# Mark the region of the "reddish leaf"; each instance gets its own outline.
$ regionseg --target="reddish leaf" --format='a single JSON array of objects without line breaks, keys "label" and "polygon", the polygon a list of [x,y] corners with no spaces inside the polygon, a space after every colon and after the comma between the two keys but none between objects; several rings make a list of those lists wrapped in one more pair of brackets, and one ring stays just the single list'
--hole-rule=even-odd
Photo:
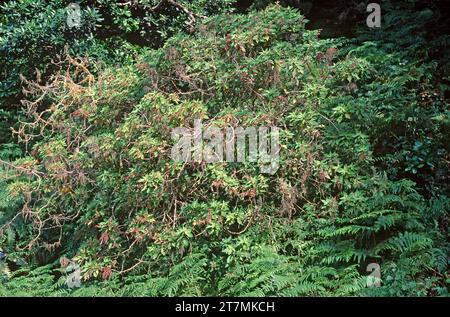
[{"label": "reddish leaf", "polygon": [[101,234],[100,239],[100,244],[102,244],[107,243],[109,239],[109,235],[105,232]]},{"label": "reddish leaf", "polygon": [[110,267],[107,267],[103,268],[102,272],[102,276],[103,280],[107,280],[110,277],[111,273],[111,269]]}]

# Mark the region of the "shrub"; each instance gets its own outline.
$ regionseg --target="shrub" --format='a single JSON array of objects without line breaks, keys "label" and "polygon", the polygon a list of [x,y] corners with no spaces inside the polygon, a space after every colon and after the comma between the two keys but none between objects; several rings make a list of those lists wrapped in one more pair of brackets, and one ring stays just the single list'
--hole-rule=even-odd
[{"label": "shrub", "polygon": [[[13,238],[1,242],[22,251],[13,253],[15,257],[56,268],[60,256],[71,258],[82,267],[85,286],[72,292],[57,284],[54,291],[74,295],[94,294],[98,286],[103,288],[102,294],[131,295],[249,295],[319,296],[340,295],[411,295],[446,294],[448,233],[442,225],[447,216],[449,201],[444,190],[434,197],[426,197],[414,181],[399,169],[408,167],[408,159],[382,144],[400,129],[407,138],[417,130],[419,120],[408,120],[411,112],[426,113],[428,105],[421,100],[420,90],[434,65],[419,66],[393,51],[386,57],[384,48],[375,41],[356,46],[343,39],[318,39],[318,32],[305,30],[306,19],[295,10],[274,5],[247,15],[220,15],[206,20],[195,35],[180,33],[168,40],[164,47],[143,54],[138,64],[116,69],[105,69],[94,77],[82,60],[68,57],[61,71],[54,75],[50,85],[29,82],[27,112],[34,121],[25,123],[15,132],[21,141],[31,145],[30,151],[3,174],[16,176],[7,184],[9,198],[24,201],[19,213],[5,212],[0,220]],[[282,128],[280,167],[273,175],[260,173],[257,163],[176,163],[170,158],[171,130],[178,127],[192,128],[195,118],[202,118],[205,125],[224,127],[273,125]],[[381,265],[382,287],[367,288],[366,268],[370,262]],[[8,285],[19,291],[24,287],[17,278],[12,278]],[[443,133],[443,123],[433,126],[436,134]],[[40,105],[43,99],[52,105],[42,112]],[[436,164],[442,164],[445,156],[435,155]],[[438,107],[434,113],[446,113]],[[383,164],[393,164],[387,170]]]}]

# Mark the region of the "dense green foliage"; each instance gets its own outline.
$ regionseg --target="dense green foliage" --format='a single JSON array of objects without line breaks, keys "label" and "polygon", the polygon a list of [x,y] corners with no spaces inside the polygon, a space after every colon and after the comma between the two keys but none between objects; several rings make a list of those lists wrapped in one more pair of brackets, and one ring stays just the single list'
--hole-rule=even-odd
[{"label": "dense green foliage", "polygon": [[44,80],[57,69],[58,55],[63,55],[67,52],[77,56],[88,56],[91,60],[100,61],[111,65],[129,63],[140,50],[140,45],[158,46],[172,34],[180,30],[190,31],[204,16],[231,11],[231,0],[200,1],[171,1],[149,0],[122,2],[106,0],[91,0],[75,1],[80,7],[80,23],[74,26],[67,23],[69,13],[68,8],[70,1],[60,0],[42,1],[23,0],[19,1],[10,1],[0,6],[0,64],[2,68],[0,75],[0,117],[6,121],[0,123],[0,145],[9,141],[9,128],[17,121],[20,114],[20,99],[22,99],[20,75],[27,77],[35,77],[37,73]]},{"label": "dense green foliage", "polygon": [[[245,14],[220,14],[203,20],[192,34],[180,31],[168,39],[162,48],[142,50],[136,60],[119,68],[96,64],[90,58],[65,57],[54,68],[47,82],[25,80],[25,120],[13,132],[27,151],[21,158],[3,164],[0,185],[0,244],[18,267],[1,278],[0,295],[96,296],[101,295],[168,296],[178,295],[285,296],[448,296],[448,241],[449,118],[445,55],[434,56],[449,36],[430,38],[418,31],[433,17],[433,11],[390,11],[381,41],[376,31],[361,33],[357,39],[320,39],[318,31],[304,29],[307,21],[298,10],[271,5],[263,9]],[[191,128],[195,118],[201,118],[204,124],[225,127],[274,125],[281,128],[280,168],[273,175],[261,173],[256,163],[176,163],[170,158],[171,130],[179,126]],[[63,257],[71,259],[82,268],[82,288],[68,289]],[[381,268],[381,287],[367,287],[368,263],[378,263]],[[397,25],[402,14],[404,29]],[[20,155],[12,150],[7,159]]]}]

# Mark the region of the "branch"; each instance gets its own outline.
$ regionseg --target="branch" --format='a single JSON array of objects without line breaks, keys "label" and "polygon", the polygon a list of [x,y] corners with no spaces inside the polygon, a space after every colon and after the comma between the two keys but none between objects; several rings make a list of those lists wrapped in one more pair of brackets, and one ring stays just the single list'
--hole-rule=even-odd
[{"label": "branch", "polygon": [[170,4],[179,8],[187,14],[194,19],[196,18],[194,17],[201,18],[206,18],[206,16],[200,15],[195,13],[188,9],[187,8],[176,1],[174,0],[164,0],[160,2],[167,2]]},{"label": "branch", "polygon": [[180,9],[186,14],[188,15],[189,19],[190,20],[186,23],[189,27],[189,29],[192,33],[193,29],[193,25],[195,22],[197,17],[198,18],[203,19],[207,17],[196,13],[189,9],[185,6],[174,0],[161,0],[158,4],[148,9],[153,12],[154,12],[160,9],[163,5],[168,4],[176,7]]},{"label": "branch", "polygon": [[24,173],[28,175],[32,175],[38,177],[39,179],[46,174],[43,173],[35,170],[31,170],[20,166],[17,166],[6,161],[0,159],[0,165],[4,165],[4,166],[12,168],[19,171],[19,172]]}]

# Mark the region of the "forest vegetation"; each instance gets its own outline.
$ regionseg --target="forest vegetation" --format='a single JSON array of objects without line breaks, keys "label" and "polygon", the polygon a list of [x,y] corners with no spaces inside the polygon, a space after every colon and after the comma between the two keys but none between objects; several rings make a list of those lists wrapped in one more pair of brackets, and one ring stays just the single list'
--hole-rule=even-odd
[{"label": "forest vegetation", "polygon": [[[67,0],[38,1],[20,0],[0,4],[0,296],[449,296],[450,142],[448,12],[443,1],[382,1],[382,27],[369,29],[366,24],[366,1],[263,1],[201,0],[77,1],[81,10],[81,25],[71,28],[67,23]],[[252,162],[176,162],[171,158],[172,130],[178,127],[192,129],[196,118],[220,128],[275,126],[280,128],[279,168],[273,173],[261,173],[260,166]],[[75,266],[81,269],[81,283],[74,288],[66,283]],[[372,265],[380,266],[380,278],[368,283]]]}]

